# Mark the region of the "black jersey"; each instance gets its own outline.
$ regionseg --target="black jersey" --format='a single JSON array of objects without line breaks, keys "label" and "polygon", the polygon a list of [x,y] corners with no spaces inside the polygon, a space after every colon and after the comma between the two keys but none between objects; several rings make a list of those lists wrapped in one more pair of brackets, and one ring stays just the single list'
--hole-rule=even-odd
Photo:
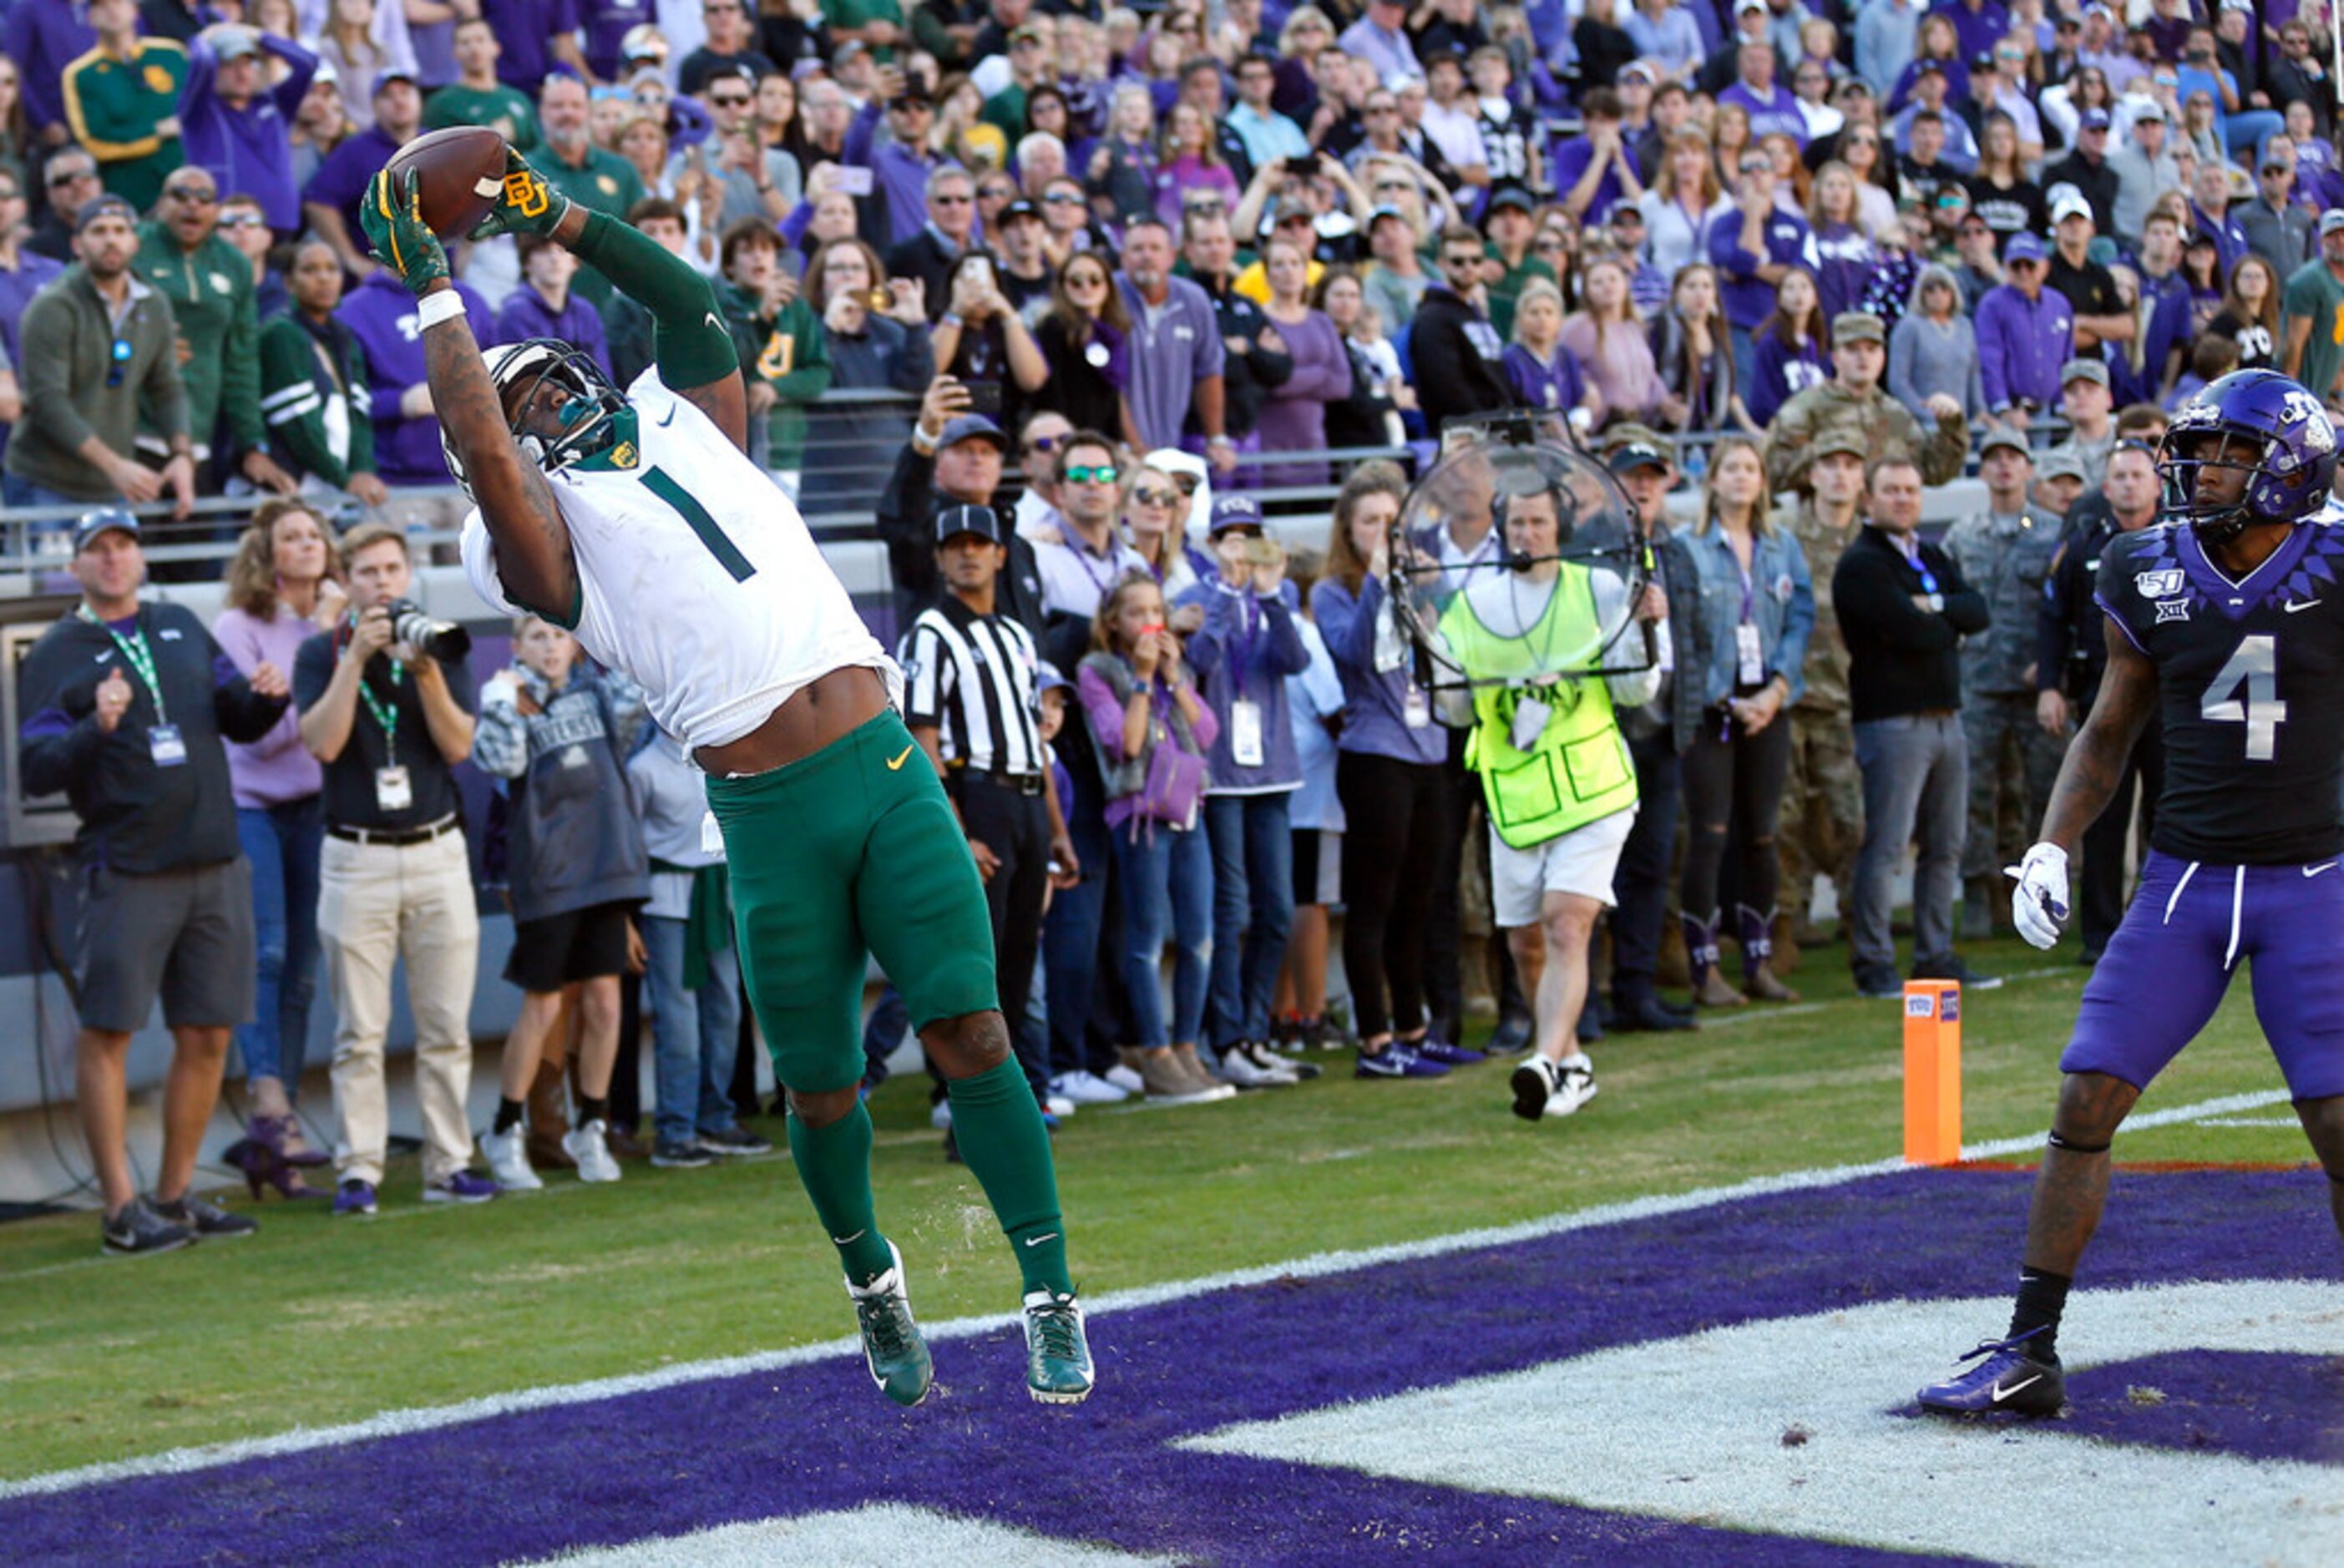
[{"label": "black jersey", "polygon": [[1479,99],[1476,124],[1482,139],[1492,187],[1508,185],[1527,186],[1531,174],[1531,153],[1541,129],[1536,116],[1517,104],[1504,104],[1504,115],[1492,115],[1490,99]]},{"label": "black jersey", "polygon": [[2182,859],[2222,865],[2301,865],[2337,856],[2344,847],[2339,786],[2344,784],[2344,531],[2308,522],[2295,527],[2281,548],[2242,582],[2233,582],[2210,561],[2189,527],[2167,523],[2116,537],[2104,551],[2096,597],[2130,642],[2155,663],[2159,684],[2167,776],[2152,836],[2153,847]]}]

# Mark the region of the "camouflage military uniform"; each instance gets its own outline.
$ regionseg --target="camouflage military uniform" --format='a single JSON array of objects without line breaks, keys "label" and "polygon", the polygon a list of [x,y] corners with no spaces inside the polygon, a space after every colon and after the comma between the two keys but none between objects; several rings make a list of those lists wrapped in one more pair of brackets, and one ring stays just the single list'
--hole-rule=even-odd
[{"label": "camouflage military uniform", "polygon": [[2046,582],[2063,535],[2058,520],[2032,508],[2015,518],[1976,514],[1956,522],[1945,535],[1945,547],[1965,580],[1986,597],[1992,620],[1987,631],[1965,638],[1962,649],[1963,721],[1969,754],[1969,823],[1962,872],[1966,884],[1993,884],[1985,901],[1989,909],[2000,906],[2000,868],[2016,862],[2034,841],[2065,749],[2065,740],[2045,733],[2036,722],[2036,624]]},{"label": "camouflage military uniform", "polygon": [[1811,498],[1801,501],[1791,527],[1805,555],[1814,584],[1816,620],[1803,667],[1805,692],[1789,713],[1793,741],[1776,843],[1783,875],[1780,906],[1796,926],[1805,924],[1815,875],[1830,876],[1843,914],[1848,909],[1854,857],[1861,842],[1863,820],[1861,777],[1854,759],[1848,686],[1848,655],[1832,604],[1832,578],[1843,551],[1860,531],[1861,521],[1852,518],[1844,534],[1835,532],[1819,519]]},{"label": "camouflage military uniform", "polygon": [[1765,444],[1765,467],[1772,491],[1807,491],[1806,470],[1814,440],[1827,430],[1852,427],[1859,432],[1865,450],[1875,457],[1899,447],[1917,460],[1925,484],[1944,484],[1961,475],[1968,452],[1967,419],[1958,414],[1939,423],[1933,433],[1883,387],[1860,394],[1835,380],[1796,393],[1773,418]]}]

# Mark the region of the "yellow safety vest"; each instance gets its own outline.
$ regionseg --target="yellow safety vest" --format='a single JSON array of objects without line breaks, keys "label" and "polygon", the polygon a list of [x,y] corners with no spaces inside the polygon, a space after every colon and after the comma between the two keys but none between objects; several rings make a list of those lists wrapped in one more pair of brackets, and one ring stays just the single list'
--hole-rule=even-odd
[{"label": "yellow safety vest", "polygon": [[[1476,721],[1466,759],[1482,776],[1487,810],[1501,840],[1514,848],[1527,849],[1637,804],[1635,770],[1601,676],[1564,678],[1544,685],[1518,684],[1477,686],[1473,698]],[[1589,571],[1581,564],[1564,562],[1544,612],[1527,634],[1503,637],[1485,626],[1460,592],[1443,613],[1440,629],[1462,667],[1478,679],[1521,664],[1525,642],[1532,649],[1594,648],[1602,641]],[[1526,697],[1549,703],[1550,712],[1531,751],[1515,747],[1512,732],[1517,708]]]}]

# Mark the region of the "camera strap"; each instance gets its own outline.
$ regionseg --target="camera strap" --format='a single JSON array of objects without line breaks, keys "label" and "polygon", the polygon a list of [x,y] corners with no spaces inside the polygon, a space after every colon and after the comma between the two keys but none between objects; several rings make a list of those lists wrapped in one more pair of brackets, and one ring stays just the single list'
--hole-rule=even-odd
[{"label": "camera strap", "polygon": [[158,725],[167,725],[165,699],[155,661],[142,625],[137,625],[126,635],[98,618],[85,603],[77,608],[81,618],[103,628],[120,650],[131,671],[146,688],[154,703]]}]

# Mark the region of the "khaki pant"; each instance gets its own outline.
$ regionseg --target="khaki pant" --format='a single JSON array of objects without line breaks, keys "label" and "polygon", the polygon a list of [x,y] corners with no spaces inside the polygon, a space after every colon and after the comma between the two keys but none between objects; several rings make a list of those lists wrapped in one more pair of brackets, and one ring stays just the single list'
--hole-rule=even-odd
[{"label": "khaki pant", "polygon": [[442,1179],[470,1163],[473,1146],[466,1112],[472,1057],[469,1017],[478,960],[479,922],[464,835],[457,831],[411,846],[361,845],[328,835],[323,845],[318,926],[327,975],[338,1017],[330,1080],[342,1130],[337,1150],[338,1177],[380,1183],[389,1135],[383,1048],[391,1017],[391,979],[396,960],[406,958],[409,1005],[417,1032],[416,1072],[424,1135],[423,1173],[427,1183]]}]

